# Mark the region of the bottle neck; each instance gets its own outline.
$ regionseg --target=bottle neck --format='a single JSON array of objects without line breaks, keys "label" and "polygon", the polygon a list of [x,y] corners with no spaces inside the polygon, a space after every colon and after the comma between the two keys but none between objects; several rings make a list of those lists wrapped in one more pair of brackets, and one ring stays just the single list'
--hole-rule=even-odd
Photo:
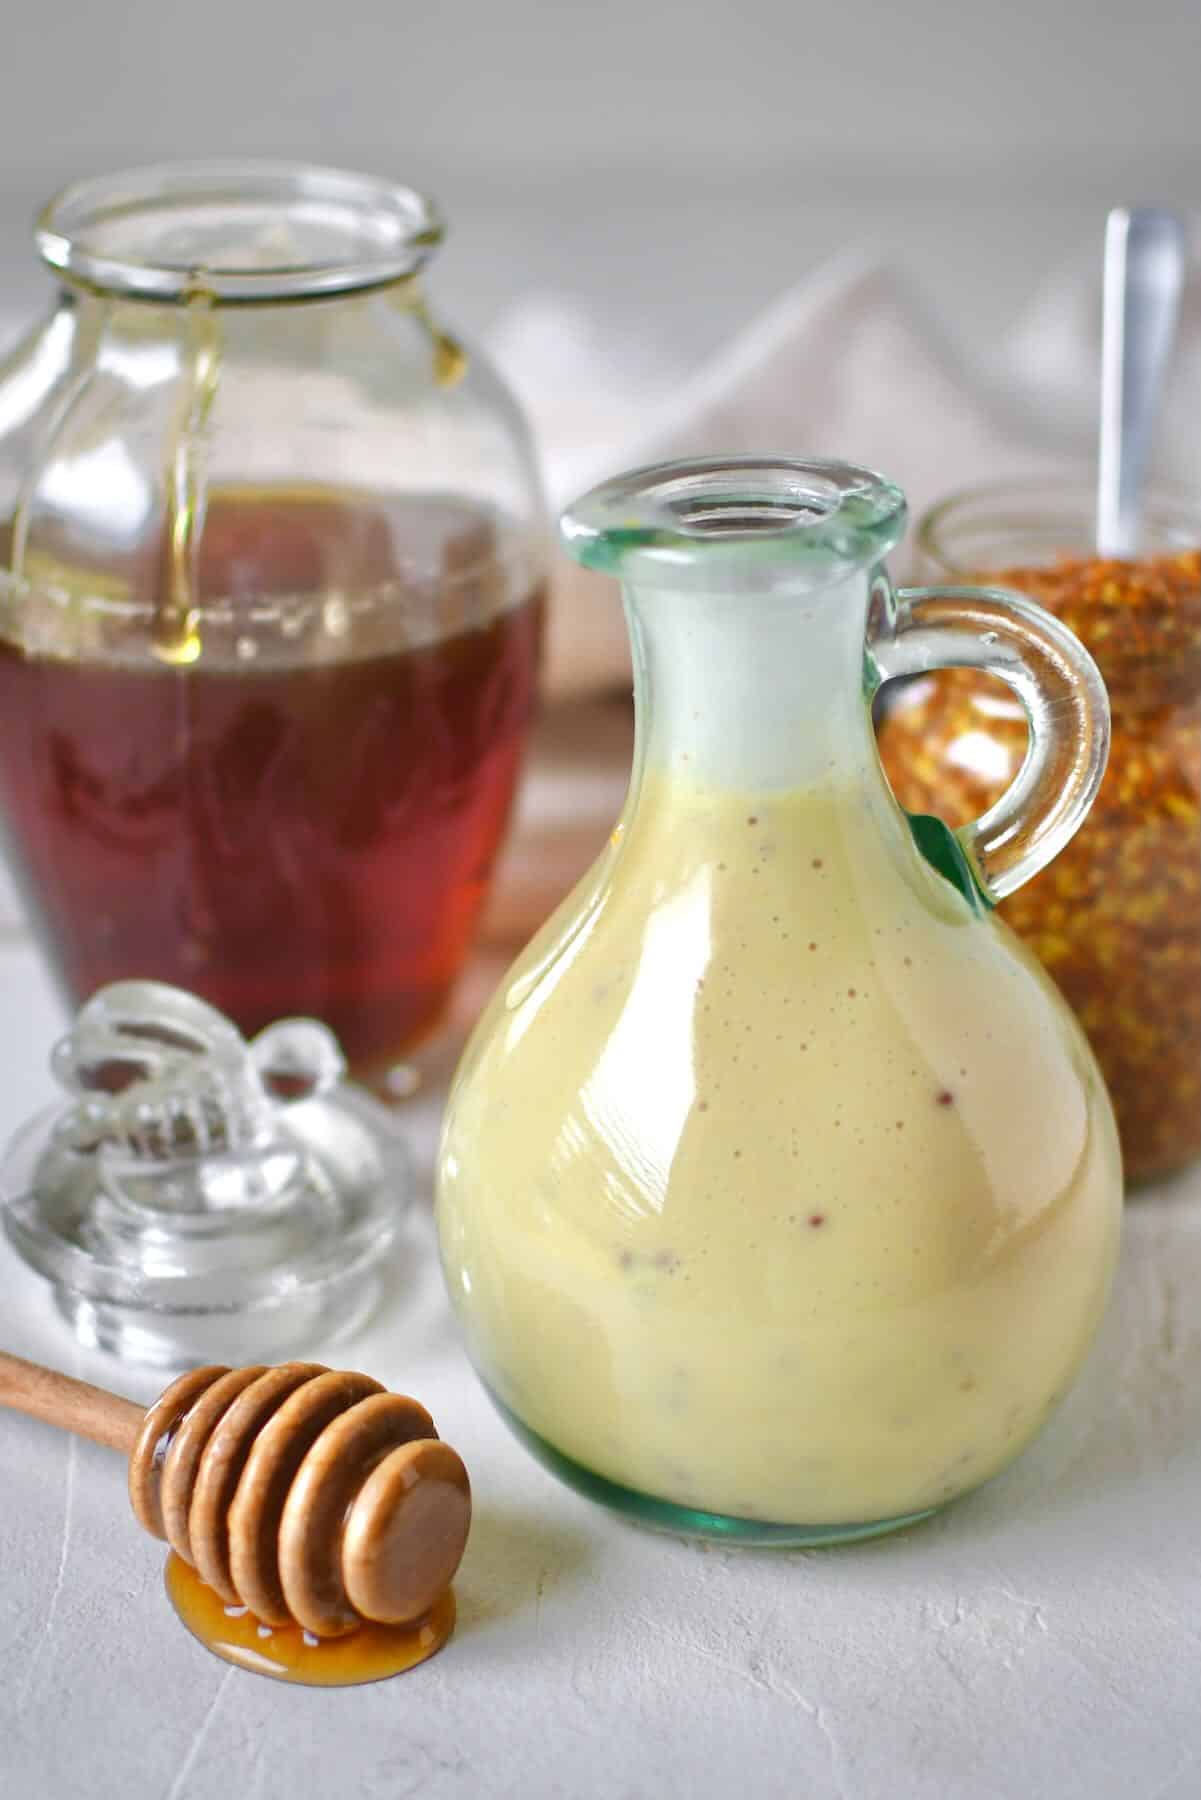
[{"label": "bottle neck", "polygon": [[692,587],[683,568],[678,584],[646,586],[627,578],[623,593],[633,648],[637,726],[636,789],[644,772],[673,775],[691,785],[733,792],[777,792],[833,785],[884,788],[864,688],[864,633],[871,572],[860,569],[831,586],[802,590],[735,591]]}]

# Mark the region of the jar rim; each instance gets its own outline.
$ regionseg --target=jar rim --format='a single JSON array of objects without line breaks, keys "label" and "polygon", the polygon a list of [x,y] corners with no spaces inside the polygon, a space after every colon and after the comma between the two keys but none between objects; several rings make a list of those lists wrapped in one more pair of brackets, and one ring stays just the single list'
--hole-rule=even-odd
[{"label": "jar rim", "polygon": [[928,507],[917,522],[915,541],[924,579],[960,582],[998,581],[1027,593],[1072,629],[1096,657],[1115,703],[1157,704],[1176,694],[1194,695],[1201,680],[1201,584],[1195,572],[1201,545],[1201,495],[1186,488],[1157,484],[1146,495],[1138,553],[1132,558],[1100,558],[1094,545],[1095,485],[1092,470],[1077,468],[1043,476],[994,481],[959,490]]},{"label": "jar rim", "polygon": [[[1051,564],[1065,556],[1096,556],[1094,534],[1096,490],[1093,472],[1081,467],[1046,476],[1000,479],[954,490],[923,510],[915,525],[916,549],[950,578],[976,577],[989,566],[971,544],[994,543],[1006,561],[1032,560]],[[1165,554],[1201,547],[1201,496],[1183,487],[1156,483],[1149,488],[1144,510],[1142,555]],[[955,550],[953,539],[963,533],[963,549]]]},{"label": "jar rim", "polygon": [[380,178],[313,164],[257,159],[210,159],[153,165],[84,179],[59,190],[36,217],[35,238],[41,257],[61,280],[108,296],[173,303],[204,297],[220,302],[276,302],[326,298],[390,284],[414,275],[444,236],[444,225],[434,203],[414,189]]}]

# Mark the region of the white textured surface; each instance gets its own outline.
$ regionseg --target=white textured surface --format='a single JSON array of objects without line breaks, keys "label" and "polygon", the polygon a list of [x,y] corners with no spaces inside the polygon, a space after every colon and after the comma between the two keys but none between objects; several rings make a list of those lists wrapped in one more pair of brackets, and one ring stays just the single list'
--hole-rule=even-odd
[{"label": "white textured surface", "polygon": [[[162,1552],[133,1526],[116,1457],[14,1415],[0,1416],[0,1791],[6,1799],[273,1800],[301,1792],[337,1800],[486,1800],[507,1795],[595,1800],[697,1800],[734,1793],[766,1800],[1194,1800],[1201,1786],[1201,1186],[1195,1176],[1131,1206],[1116,1299],[1088,1372],[1040,1443],[1007,1475],[925,1527],[862,1548],[787,1554],[706,1549],[626,1528],[559,1487],[508,1438],[467,1371],[442,1296],[423,1210],[386,1314],[328,1355],[421,1395],[473,1469],[478,1514],[459,1582],[459,1631],[442,1657],[399,1681],[339,1693],[288,1689],[218,1664],[179,1628],[161,1590]],[[2,1131],[50,1087],[41,1071],[58,1014],[27,949],[0,948]],[[0,1344],[149,1398],[158,1383],[76,1350],[49,1310],[45,1290],[0,1248]],[[434,1106],[413,1111],[414,1131],[428,1156]]]}]

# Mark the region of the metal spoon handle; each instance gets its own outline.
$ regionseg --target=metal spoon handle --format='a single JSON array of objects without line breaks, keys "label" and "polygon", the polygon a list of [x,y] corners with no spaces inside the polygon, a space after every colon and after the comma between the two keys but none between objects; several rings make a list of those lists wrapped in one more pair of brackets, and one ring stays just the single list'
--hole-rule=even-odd
[{"label": "metal spoon handle", "polygon": [[1098,552],[1105,557],[1132,557],[1138,546],[1141,494],[1163,377],[1174,340],[1184,274],[1185,248],[1182,220],[1171,212],[1150,208],[1112,210],[1107,221],[1104,272],[1101,408],[1096,536]]}]

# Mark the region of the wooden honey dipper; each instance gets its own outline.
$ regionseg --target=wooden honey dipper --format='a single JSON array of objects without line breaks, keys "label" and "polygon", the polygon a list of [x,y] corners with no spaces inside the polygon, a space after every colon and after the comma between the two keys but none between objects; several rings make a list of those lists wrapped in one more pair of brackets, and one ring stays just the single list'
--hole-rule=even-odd
[{"label": "wooden honey dipper", "polygon": [[128,1454],[132,1510],[147,1532],[165,1540],[228,1605],[246,1608],[267,1627],[298,1626],[319,1638],[340,1637],[367,1621],[400,1626],[419,1620],[446,1592],[464,1551],[471,1517],[470,1481],[460,1456],[438,1437],[429,1413],[414,1399],[387,1392],[371,1377],[301,1362],[233,1369],[217,1365],[191,1370],[172,1383],[148,1411],[114,1393],[0,1352],[0,1403]]}]

